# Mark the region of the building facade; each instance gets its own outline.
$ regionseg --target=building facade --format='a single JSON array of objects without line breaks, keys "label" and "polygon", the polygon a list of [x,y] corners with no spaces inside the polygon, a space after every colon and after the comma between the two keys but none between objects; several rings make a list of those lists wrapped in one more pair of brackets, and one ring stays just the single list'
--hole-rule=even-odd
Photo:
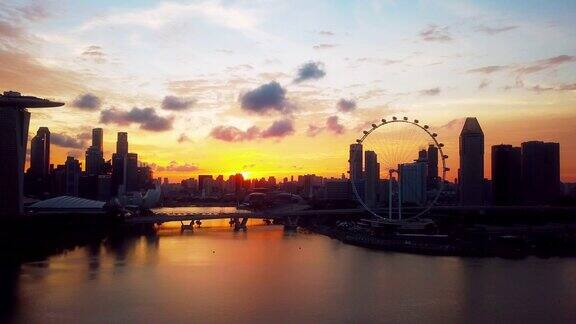
[{"label": "building facade", "polygon": [[484,189],[484,134],[477,119],[473,117],[467,117],[459,138],[459,149],[460,165],[458,181],[459,181],[459,200],[461,205],[482,205],[484,201],[483,193]]}]

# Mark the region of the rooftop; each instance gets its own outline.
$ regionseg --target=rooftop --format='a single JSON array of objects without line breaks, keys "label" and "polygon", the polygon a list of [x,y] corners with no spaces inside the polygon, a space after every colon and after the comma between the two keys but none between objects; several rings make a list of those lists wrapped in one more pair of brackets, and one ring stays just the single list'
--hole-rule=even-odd
[{"label": "rooftop", "polygon": [[476,117],[467,117],[464,124],[460,135],[475,134],[479,134],[483,135],[483,132],[479,123]]},{"label": "rooftop", "polygon": [[18,92],[10,91],[6,91],[0,95],[0,107],[17,108],[31,108],[54,107],[64,106],[64,103],[36,97],[32,96],[23,96]]}]

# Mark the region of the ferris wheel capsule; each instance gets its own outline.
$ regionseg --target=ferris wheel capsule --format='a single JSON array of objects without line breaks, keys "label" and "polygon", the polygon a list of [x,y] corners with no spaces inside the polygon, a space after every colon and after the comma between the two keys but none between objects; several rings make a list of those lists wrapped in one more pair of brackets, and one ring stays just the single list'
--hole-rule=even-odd
[{"label": "ferris wheel capsule", "polygon": [[391,118],[395,121],[397,120],[397,117],[395,117]]},{"label": "ferris wheel capsule", "polygon": [[424,125],[424,129],[428,129],[430,127],[428,125]]},{"label": "ferris wheel capsule", "polygon": [[408,121],[408,118],[407,117],[403,117],[404,122],[405,121]]},{"label": "ferris wheel capsule", "polygon": [[370,125],[373,127],[371,128],[377,128],[377,125],[375,124]]},{"label": "ferris wheel capsule", "polygon": [[435,133],[432,133],[433,138],[434,137],[435,137],[439,136]]},{"label": "ferris wheel capsule", "polygon": [[418,121],[420,120],[416,119],[415,118],[414,123],[418,124],[420,122]]},{"label": "ferris wheel capsule", "polygon": [[364,129],[363,134],[367,135],[369,132],[365,130]]},{"label": "ferris wheel capsule", "polygon": [[382,123],[386,123],[386,119],[382,119],[382,121],[381,119]]}]

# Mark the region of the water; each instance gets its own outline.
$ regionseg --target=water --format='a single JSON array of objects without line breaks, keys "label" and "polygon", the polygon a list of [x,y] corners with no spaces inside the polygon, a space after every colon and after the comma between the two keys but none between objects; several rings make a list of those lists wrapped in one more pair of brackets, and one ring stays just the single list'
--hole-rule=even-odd
[{"label": "water", "polygon": [[385,322],[430,323],[501,323],[576,322],[576,260],[567,258],[508,260],[497,258],[434,257],[376,251],[343,244],[323,236],[304,232],[285,234],[281,226],[264,226],[257,220],[250,220],[248,232],[232,232],[226,220],[218,221],[205,221],[202,228],[191,232],[180,233],[179,224],[165,225],[156,235],[109,239],[101,244],[79,248],[67,253],[50,257],[46,261],[26,263],[16,270],[7,291],[3,286],[3,298],[12,321],[19,323],[125,323],[129,322],[146,323],[216,323],[235,322],[286,323]]}]

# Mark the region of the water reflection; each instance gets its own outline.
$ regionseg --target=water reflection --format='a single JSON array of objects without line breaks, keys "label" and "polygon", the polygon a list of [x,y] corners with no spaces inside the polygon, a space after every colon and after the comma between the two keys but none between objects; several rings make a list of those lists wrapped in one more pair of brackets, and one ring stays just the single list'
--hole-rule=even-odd
[{"label": "water reflection", "polygon": [[572,259],[536,259],[517,260],[432,257],[374,251],[346,245],[322,236],[304,232],[288,233],[279,226],[267,226],[255,219],[247,232],[233,232],[226,220],[206,221],[192,232],[180,232],[179,223],[162,225],[157,231],[142,235],[112,235],[99,244],[85,246],[38,263],[28,263],[12,269],[2,269],[1,309],[19,323],[110,322],[367,322],[499,322],[576,321],[576,261]]}]

